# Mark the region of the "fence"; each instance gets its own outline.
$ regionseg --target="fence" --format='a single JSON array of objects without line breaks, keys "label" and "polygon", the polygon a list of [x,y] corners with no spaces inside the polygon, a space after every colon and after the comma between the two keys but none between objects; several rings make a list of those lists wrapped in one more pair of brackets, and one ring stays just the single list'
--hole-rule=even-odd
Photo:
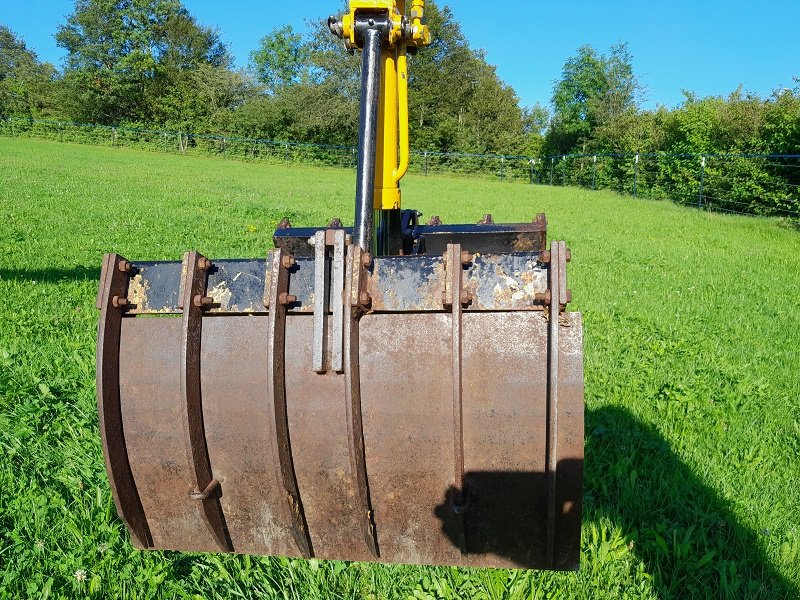
[{"label": "fence", "polygon": [[667,199],[709,210],[740,214],[774,216],[796,219],[800,218],[800,155],[754,154],[708,154],[629,153],[625,154],[582,154],[564,155],[535,159],[535,180],[540,183],[577,186],[593,189],[610,189],[635,196],[659,199]]},{"label": "fence", "polygon": [[[490,177],[496,180],[544,185],[577,186],[592,189],[609,189],[635,196],[671,200],[709,210],[733,213],[782,217],[796,221],[800,220],[800,155],[752,154],[671,154],[667,153],[577,154],[542,157],[448,153],[411,150],[410,171],[421,174],[441,174]],[[64,141],[194,155],[210,155],[242,160],[281,164],[294,163],[343,168],[355,168],[357,160],[356,147],[247,138],[13,118],[1,118],[0,135],[34,137]]]}]

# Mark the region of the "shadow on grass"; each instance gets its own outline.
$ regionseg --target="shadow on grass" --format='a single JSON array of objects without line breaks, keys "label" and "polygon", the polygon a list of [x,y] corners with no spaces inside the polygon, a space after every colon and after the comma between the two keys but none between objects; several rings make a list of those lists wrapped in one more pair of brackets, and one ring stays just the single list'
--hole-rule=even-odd
[{"label": "shadow on grass", "polygon": [[725,501],[698,479],[689,467],[677,457],[663,437],[649,425],[640,421],[623,407],[606,407],[586,412],[586,464],[584,496],[586,518],[596,522],[605,517],[634,539],[633,552],[645,563],[647,572],[653,576],[653,587],[662,598],[704,597],[723,598],[800,598],[800,590],[775,570],[759,547],[759,537],[767,533],[756,533],[738,522]]},{"label": "shadow on grass", "polygon": [[76,266],[68,268],[28,269],[12,269],[0,267],[0,281],[16,281],[20,282],[31,281],[53,283],[66,280],[90,280],[99,281],[100,273],[100,267],[94,267]]},{"label": "shadow on grass", "polygon": [[[655,592],[662,598],[797,598],[800,591],[775,570],[759,547],[759,534],[738,523],[726,501],[698,479],[658,432],[619,406],[588,410],[585,417],[587,437],[585,454],[584,527],[602,531],[582,558],[583,569],[591,569],[595,553],[607,560],[628,555],[630,551],[643,562]],[[464,526],[469,552],[501,555],[522,567],[545,565],[545,533],[546,479],[543,473],[468,473],[467,480],[474,485],[474,502],[465,514],[465,525],[456,522],[447,496],[436,512],[442,523],[442,530],[457,548],[464,544]],[[557,531],[555,562],[559,569],[577,565],[576,540],[565,540],[573,531],[568,527]],[[611,531],[616,526],[622,535]]]}]

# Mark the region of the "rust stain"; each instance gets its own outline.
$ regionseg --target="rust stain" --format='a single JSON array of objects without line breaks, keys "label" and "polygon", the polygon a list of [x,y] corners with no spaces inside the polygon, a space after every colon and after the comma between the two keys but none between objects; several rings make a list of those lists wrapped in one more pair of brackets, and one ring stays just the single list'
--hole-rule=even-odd
[{"label": "rust stain", "polygon": [[526,233],[519,233],[513,245],[513,252],[532,252],[538,250],[538,245],[530,234]]}]

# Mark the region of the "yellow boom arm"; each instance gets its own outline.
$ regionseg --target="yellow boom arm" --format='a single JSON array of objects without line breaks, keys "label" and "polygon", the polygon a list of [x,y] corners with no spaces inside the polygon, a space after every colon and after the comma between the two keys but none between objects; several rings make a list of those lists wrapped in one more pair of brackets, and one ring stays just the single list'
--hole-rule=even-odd
[{"label": "yellow boom arm", "polygon": [[424,0],[412,0],[410,14],[405,16],[406,0],[350,0],[349,13],[341,18],[341,35],[349,48],[358,48],[355,25],[357,13],[379,13],[388,15],[391,23],[387,43],[381,51],[381,80],[378,111],[378,134],[375,160],[374,205],[375,210],[392,210],[401,208],[401,195],[399,183],[409,167],[409,131],[407,46],[418,47],[429,45],[431,41],[430,31],[422,21],[424,14]]}]

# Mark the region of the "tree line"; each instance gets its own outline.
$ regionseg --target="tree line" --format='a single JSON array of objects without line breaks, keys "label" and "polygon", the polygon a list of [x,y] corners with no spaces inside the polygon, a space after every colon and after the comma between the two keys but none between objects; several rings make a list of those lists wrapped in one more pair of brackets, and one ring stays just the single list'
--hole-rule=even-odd
[{"label": "tree line", "polygon": [[[359,56],[347,54],[322,21],[310,23],[306,34],[288,25],[277,28],[260,39],[246,69],[238,69],[218,31],[201,23],[177,0],[76,0],[74,10],[54,34],[59,46],[67,52],[61,69],[40,60],[18,35],[0,24],[0,115],[34,119],[58,119],[118,126],[135,126],[275,140],[350,145],[358,138]],[[502,81],[482,51],[471,48],[450,7],[429,2],[426,10],[435,43],[410,58],[411,145],[418,150],[541,157],[573,153],[644,152],[689,153],[800,153],[800,83],[764,98],[737,89],[725,97],[699,98],[688,91],[678,108],[642,109],[644,92],[632,66],[632,57],[625,43],[611,47],[606,54],[586,45],[566,60],[548,105],[522,106],[513,88]]]}]

